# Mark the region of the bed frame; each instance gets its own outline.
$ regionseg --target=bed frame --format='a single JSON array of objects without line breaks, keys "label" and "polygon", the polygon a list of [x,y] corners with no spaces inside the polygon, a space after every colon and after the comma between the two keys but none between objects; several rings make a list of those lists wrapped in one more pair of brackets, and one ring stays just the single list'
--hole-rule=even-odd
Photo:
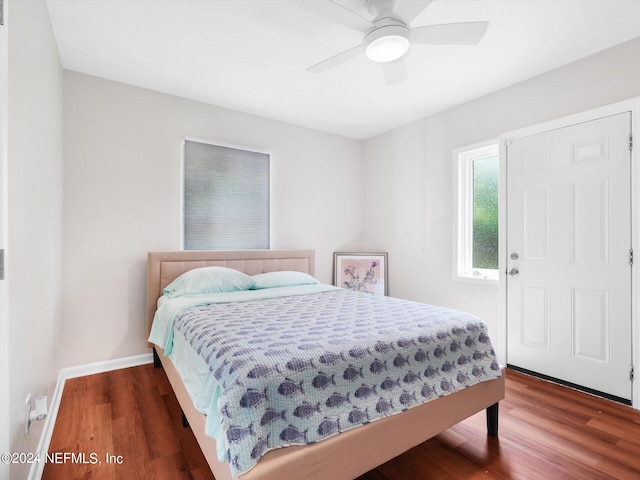
[{"label": "bed frame", "polygon": [[[204,433],[205,416],[196,410],[175,367],[158,346],[154,346],[154,357],[161,362],[187,420],[217,480],[281,480],[295,473],[295,477],[309,480],[342,479],[353,479],[420,444],[468,417],[486,409],[488,434],[496,437],[498,432],[498,402],[504,398],[505,386],[504,376],[480,383],[405,411],[344,432],[318,443],[277,449],[266,453],[256,466],[238,477],[232,477],[228,463],[219,461],[216,455],[215,440]],[[195,268],[214,265],[230,267],[252,275],[271,271],[292,270],[314,274],[314,250],[250,250],[246,251],[191,251],[149,252],[147,267],[147,336],[151,328],[158,298],[162,295],[162,289],[182,273]]]}]

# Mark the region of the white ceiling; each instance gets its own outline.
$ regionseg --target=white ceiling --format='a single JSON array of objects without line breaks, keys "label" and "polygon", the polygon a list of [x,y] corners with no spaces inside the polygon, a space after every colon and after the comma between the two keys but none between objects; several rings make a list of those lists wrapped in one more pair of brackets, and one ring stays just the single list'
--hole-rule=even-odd
[{"label": "white ceiling", "polygon": [[[305,71],[309,66],[362,42],[362,34],[317,16],[299,6],[301,0],[47,0],[63,68],[358,139],[364,139],[457,105],[620,43],[640,35],[640,0],[436,0],[411,23],[412,27],[443,23],[485,20],[492,22],[479,46],[437,46],[413,45],[406,58],[409,79],[386,87],[381,67],[363,56],[320,75]],[[356,10],[364,0],[335,0]]]}]

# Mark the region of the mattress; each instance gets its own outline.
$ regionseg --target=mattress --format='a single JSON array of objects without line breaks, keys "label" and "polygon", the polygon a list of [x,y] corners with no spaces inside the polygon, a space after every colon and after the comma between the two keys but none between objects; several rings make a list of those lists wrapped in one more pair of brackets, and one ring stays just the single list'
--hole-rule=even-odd
[{"label": "mattress", "polygon": [[197,408],[207,415],[206,433],[216,439],[219,460],[229,461],[233,474],[240,474],[252,468],[266,451],[288,445],[314,443],[347,430],[405,410],[472,385],[501,375],[485,324],[468,313],[394,298],[355,292],[326,285],[303,286],[164,299],[156,314],[150,339],[171,356]]}]

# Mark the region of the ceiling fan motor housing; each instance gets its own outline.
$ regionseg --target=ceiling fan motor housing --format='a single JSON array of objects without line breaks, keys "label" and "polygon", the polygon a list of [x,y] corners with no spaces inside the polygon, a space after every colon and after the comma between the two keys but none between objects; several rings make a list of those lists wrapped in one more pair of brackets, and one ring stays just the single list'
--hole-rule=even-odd
[{"label": "ceiling fan motor housing", "polygon": [[363,43],[365,47],[366,54],[371,60],[379,62],[389,62],[397,59],[403,56],[409,48],[410,44],[410,35],[411,31],[409,27],[401,21],[386,17],[375,21],[375,27],[365,37]]}]

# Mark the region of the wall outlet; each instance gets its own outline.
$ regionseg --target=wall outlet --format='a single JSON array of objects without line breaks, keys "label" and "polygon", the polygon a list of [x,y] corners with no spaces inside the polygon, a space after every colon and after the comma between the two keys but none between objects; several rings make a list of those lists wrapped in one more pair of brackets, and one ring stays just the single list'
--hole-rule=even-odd
[{"label": "wall outlet", "polygon": [[28,394],[25,403],[25,434],[29,433],[30,426],[32,422],[44,420],[47,416],[48,412],[47,405],[47,396],[40,396],[35,399],[35,409],[32,408],[31,401],[31,394]]},{"label": "wall outlet", "polygon": [[33,409],[30,414],[30,419],[32,422],[37,420],[40,421],[45,419],[47,415],[47,396],[40,396],[35,399],[35,412]]},{"label": "wall outlet", "polygon": [[31,394],[28,394],[25,401],[25,434],[28,434],[31,422]]}]

